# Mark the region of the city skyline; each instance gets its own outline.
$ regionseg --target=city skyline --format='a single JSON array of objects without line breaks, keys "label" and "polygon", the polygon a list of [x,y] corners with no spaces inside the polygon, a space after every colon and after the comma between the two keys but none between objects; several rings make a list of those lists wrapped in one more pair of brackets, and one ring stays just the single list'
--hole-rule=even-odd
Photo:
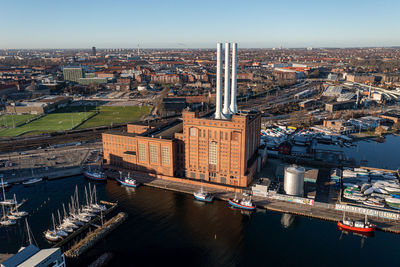
[{"label": "city skyline", "polygon": [[137,48],[138,44],[142,48],[213,48],[216,41],[222,42],[235,40],[241,43],[240,48],[265,48],[282,47],[286,48],[309,47],[387,47],[400,45],[399,29],[400,24],[396,17],[396,11],[400,6],[397,1],[336,1],[335,4],[316,1],[287,1],[283,3],[268,1],[253,1],[244,3],[237,1],[203,1],[201,5],[182,1],[174,1],[166,3],[159,1],[100,1],[68,1],[68,6],[62,1],[59,6],[48,0],[33,3],[23,0],[13,2],[5,2],[2,6],[7,12],[0,18],[0,22],[8,27],[0,28],[0,49],[81,48]]}]

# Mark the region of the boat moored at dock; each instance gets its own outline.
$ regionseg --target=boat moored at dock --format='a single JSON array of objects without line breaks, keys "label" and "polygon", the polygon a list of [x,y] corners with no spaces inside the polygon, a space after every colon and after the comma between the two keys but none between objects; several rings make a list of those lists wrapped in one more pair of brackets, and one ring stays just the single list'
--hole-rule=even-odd
[{"label": "boat moored at dock", "polygon": [[250,199],[244,199],[240,200],[236,198],[232,199],[231,197],[228,201],[228,203],[232,206],[236,208],[247,210],[255,210],[256,208],[256,207]]},{"label": "boat moored at dock", "polygon": [[130,175],[129,173],[127,177],[122,178],[122,174],[120,172],[120,178],[116,180],[122,185],[130,187],[136,188],[141,185],[140,184],[136,179],[130,177]]},{"label": "boat moored at dock", "polygon": [[365,217],[365,221],[354,221],[349,219],[345,220],[345,214],[342,221],[338,221],[337,224],[338,229],[341,230],[356,232],[363,233],[370,233],[375,231],[376,227],[377,226],[373,224],[369,222],[368,223],[367,217]]},{"label": "boat moored at dock", "polygon": [[197,192],[194,192],[194,198],[197,200],[210,203],[213,202],[214,198],[211,194],[210,194],[206,192],[201,191]]},{"label": "boat moored at dock", "polygon": [[99,171],[95,171],[87,170],[89,171],[85,171],[83,174],[85,177],[91,180],[96,181],[102,182],[107,180],[107,179],[104,173]]}]

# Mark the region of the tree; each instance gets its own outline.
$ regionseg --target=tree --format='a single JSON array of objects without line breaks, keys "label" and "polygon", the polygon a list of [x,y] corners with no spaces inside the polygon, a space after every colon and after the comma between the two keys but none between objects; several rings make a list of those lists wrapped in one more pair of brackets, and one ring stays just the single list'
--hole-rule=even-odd
[{"label": "tree", "polygon": [[380,136],[383,136],[381,135],[385,132],[383,128],[384,127],[379,126],[375,129],[375,133]]},{"label": "tree", "polygon": [[392,127],[395,131],[400,131],[400,121],[399,121],[395,123],[394,123]]}]

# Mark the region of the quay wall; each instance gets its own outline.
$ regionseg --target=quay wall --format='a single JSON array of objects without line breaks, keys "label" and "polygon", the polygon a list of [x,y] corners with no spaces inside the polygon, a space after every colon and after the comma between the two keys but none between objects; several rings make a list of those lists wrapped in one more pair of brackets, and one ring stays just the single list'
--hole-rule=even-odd
[{"label": "quay wall", "polygon": [[64,256],[71,258],[77,258],[89,249],[96,243],[103,238],[113,230],[119,226],[122,222],[126,220],[128,214],[121,212],[114,217],[109,220],[101,227],[95,230],[94,232],[90,233],[83,239],[69,250],[65,252]]}]

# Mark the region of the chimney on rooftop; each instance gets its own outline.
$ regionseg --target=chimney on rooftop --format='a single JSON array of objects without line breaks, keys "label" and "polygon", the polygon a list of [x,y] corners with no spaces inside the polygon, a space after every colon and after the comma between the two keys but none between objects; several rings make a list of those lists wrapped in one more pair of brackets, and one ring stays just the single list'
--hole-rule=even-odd
[{"label": "chimney on rooftop", "polygon": [[232,43],[232,77],[231,96],[231,100],[230,109],[233,114],[237,113],[238,111],[236,96],[237,96],[237,43]]},{"label": "chimney on rooftop", "polygon": [[223,119],[222,110],[222,62],[222,43],[217,43],[217,61],[216,80],[216,106],[215,119]]},{"label": "chimney on rooftop", "polygon": [[230,43],[225,43],[225,70],[224,93],[224,101],[223,114],[226,116],[224,117],[229,117],[231,114],[230,107],[229,109],[230,95]]}]

